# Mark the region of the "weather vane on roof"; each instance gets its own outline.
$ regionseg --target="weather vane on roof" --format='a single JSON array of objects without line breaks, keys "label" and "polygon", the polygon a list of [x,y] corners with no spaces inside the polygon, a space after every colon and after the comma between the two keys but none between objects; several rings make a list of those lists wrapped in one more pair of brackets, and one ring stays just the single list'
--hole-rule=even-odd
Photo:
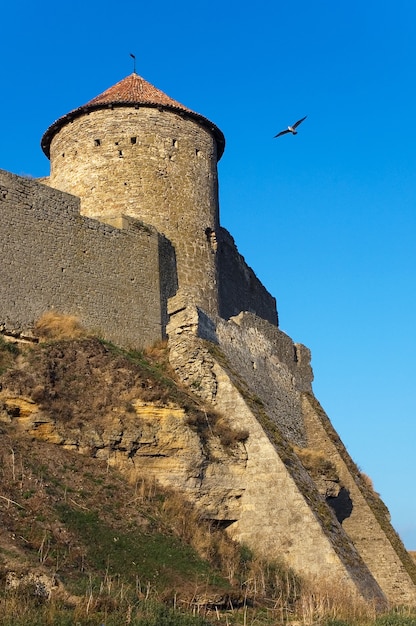
[{"label": "weather vane on roof", "polygon": [[136,73],[136,58],[134,54],[130,53],[130,57],[132,57],[133,61],[133,73],[137,74]]}]

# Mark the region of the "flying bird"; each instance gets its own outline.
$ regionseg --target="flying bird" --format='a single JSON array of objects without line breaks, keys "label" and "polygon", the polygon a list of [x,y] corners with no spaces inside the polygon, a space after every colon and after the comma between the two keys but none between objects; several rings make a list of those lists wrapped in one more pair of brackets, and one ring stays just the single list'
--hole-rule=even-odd
[{"label": "flying bird", "polygon": [[291,126],[288,126],[288,128],[278,133],[274,138],[276,138],[283,135],[288,133],[292,133],[294,135],[298,134],[296,128],[305,120],[307,116],[305,116],[299,120]]}]

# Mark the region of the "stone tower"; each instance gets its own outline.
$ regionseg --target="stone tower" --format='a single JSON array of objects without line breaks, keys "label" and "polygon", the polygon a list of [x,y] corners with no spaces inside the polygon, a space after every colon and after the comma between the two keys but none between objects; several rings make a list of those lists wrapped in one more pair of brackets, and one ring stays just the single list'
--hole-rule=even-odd
[{"label": "stone tower", "polygon": [[66,114],[51,125],[42,138],[42,149],[50,160],[51,170],[48,185],[80,197],[82,214],[102,221],[115,223],[123,215],[131,216],[153,226],[173,243],[176,255],[179,292],[186,297],[187,302],[194,303],[212,315],[218,315],[218,302],[216,236],[219,225],[217,162],[223,153],[225,141],[222,133],[213,123],[169,97],[139,76],[133,73],[86,104]]}]

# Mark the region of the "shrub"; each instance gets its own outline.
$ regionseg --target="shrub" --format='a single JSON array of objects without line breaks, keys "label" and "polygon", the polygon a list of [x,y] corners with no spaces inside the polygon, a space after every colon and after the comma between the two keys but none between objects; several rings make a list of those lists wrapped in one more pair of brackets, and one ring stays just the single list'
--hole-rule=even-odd
[{"label": "shrub", "polygon": [[301,448],[297,446],[294,446],[294,451],[304,466],[313,477],[324,476],[328,479],[339,480],[336,468],[333,462],[327,458],[324,452],[310,448]]}]

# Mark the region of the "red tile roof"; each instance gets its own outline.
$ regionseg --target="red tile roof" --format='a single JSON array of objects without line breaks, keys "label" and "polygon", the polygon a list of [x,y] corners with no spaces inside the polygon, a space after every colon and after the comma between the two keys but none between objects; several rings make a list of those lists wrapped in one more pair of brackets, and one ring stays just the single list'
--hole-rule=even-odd
[{"label": "red tile roof", "polygon": [[117,83],[84,105],[68,113],[57,120],[50,126],[42,137],[41,146],[46,156],[50,158],[50,145],[54,136],[65,124],[82,115],[92,110],[118,106],[145,106],[172,110],[178,113],[191,118],[209,130],[214,136],[217,142],[218,150],[218,161],[224,152],[225,140],[224,135],[217,126],[204,117],[194,112],[175,100],[171,98],[138,75],[133,73]]},{"label": "red tile roof", "polygon": [[89,107],[97,104],[104,105],[118,103],[128,103],[135,104],[140,103],[144,104],[163,105],[181,109],[185,111],[190,111],[189,109],[171,98],[135,73],[133,73],[105,91],[84,106]]}]

